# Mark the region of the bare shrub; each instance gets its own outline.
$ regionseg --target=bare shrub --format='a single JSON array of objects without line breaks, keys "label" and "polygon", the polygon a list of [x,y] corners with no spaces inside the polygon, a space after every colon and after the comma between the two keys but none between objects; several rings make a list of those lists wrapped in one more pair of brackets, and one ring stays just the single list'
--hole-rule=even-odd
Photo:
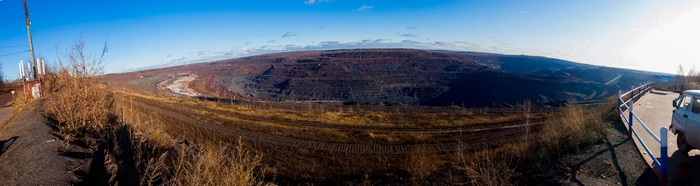
[{"label": "bare shrub", "polygon": [[406,166],[406,168],[413,176],[414,181],[420,182],[422,181],[436,171],[440,165],[440,159],[435,153],[429,152],[425,146],[420,147],[422,148],[418,148],[408,155],[408,160]]},{"label": "bare shrub", "polygon": [[102,130],[108,123],[108,119],[109,109],[112,103],[111,93],[100,85],[96,77],[102,73],[103,58],[96,59],[91,56],[84,55],[83,51],[84,45],[82,41],[78,41],[64,57],[59,57],[58,70],[50,75],[47,75],[49,80],[47,88],[51,94],[47,99],[42,108],[52,117],[58,121],[61,134],[69,141],[76,137],[81,138],[88,134],[94,134]]}]

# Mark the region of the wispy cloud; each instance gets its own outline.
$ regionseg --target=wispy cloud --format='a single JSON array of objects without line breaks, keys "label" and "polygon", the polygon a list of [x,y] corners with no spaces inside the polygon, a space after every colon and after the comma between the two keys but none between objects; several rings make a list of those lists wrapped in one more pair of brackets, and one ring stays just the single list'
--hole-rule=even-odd
[{"label": "wispy cloud", "polygon": [[405,37],[419,37],[415,34],[411,33],[397,33],[398,36]]},{"label": "wispy cloud", "polygon": [[379,43],[377,42],[381,42],[384,40],[382,39],[377,39],[371,42]]},{"label": "wispy cloud", "polygon": [[292,37],[298,35],[297,33],[288,32],[286,33],[285,34],[281,36],[281,38]]},{"label": "wispy cloud", "polygon": [[523,14],[525,14],[529,12],[525,10],[524,10],[523,10],[518,13]]},{"label": "wispy cloud", "polygon": [[331,0],[307,0],[303,3],[308,4],[316,4],[324,2],[328,2]]},{"label": "wispy cloud", "polygon": [[267,41],[267,43],[274,43],[276,41],[274,40],[271,40]]},{"label": "wispy cloud", "polygon": [[364,11],[369,10],[374,8],[374,6],[363,5],[362,7],[361,5],[361,7],[356,10],[358,11]]},{"label": "wispy cloud", "polygon": [[323,26],[322,26],[318,29],[323,30],[327,27]]},{"label": "wispy cloud", "polygon": [[328,45],[341,43],[338,41],[323,41],[319,43],[322,45]]},{"label": "wispy cloud", "polygon": [[459,47],[465,49],[467,49],[472,50],[481,48],[481,46],[479,45],[473,44],[475,43],[471,43],[464,41],[458,41],[453,43],[457,45],[457,47]]},{"label": "wispy cloud", "polygon": [[433,43],[433,45],[441,47],[450,47],[454,46],[454,44],[449,42],[447,42],[437,41]]},{"label": "wispy cloud", "polygon": [[415,26],[410,26],[405,29],[416,29],[419,27]]},{"label": "wispy cloud", "polygon": [[406,44],[422,44],[421,42],[410,40],[402,40],[401,43]]}]

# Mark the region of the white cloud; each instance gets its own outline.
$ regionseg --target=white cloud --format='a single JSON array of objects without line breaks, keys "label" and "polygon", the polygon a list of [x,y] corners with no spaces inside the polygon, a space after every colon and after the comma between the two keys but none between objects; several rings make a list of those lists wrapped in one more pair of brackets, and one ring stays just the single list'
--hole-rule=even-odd
[{"label": "white cloud", "polygon": [[299,35],[297,33],[287,32],[282,36],[280,37],[282,38],[291,37]]},{"label": "white cloud", "polygon": [[361,6],[361,7],[356,10],[358,11],[364,11],[369,10],[375,8],[372,6],[365,5]]},{"label": "white cloud", "polygon": [[305,3],[306,4],[317,4],[323,2],[328,2],[331,0],[306,0]]},{"label": "white cloud", "polygon": [[419,37],[415,34],[411,33],[397,33],[398,36],[405,37]]}]

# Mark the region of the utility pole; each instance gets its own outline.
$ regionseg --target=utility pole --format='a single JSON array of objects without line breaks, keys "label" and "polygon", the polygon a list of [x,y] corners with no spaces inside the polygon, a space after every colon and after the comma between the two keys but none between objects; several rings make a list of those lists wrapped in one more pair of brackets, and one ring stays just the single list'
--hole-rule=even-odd
[{"label": "utility pole", "polygon": [[36,63],[34,55],[32,37],[31,33],[30,24],[31,24],[28,11],[27,4],[26,0],[23,0],[25,17],[26,21],[26,25],[28,34],[28,38],[30,53],[31,71],[32,75],[31,73],[33,79],[37,79],[37,70]]}]

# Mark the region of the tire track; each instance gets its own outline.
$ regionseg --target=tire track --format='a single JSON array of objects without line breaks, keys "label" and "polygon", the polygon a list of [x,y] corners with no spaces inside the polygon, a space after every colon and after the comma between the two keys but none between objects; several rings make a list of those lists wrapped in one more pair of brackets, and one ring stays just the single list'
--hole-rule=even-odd
[{"label": "tire track", "polygon": [[[513,135],[513,132],[517,134],[517,130],[525,126],[533,126],[538,124],[507,126],[499,127],[491,129],[474,129],[466,132],[471,134],[464,134],[471,139],[463,142],[428,144],[402,145],[373,145],[357,144],[335,143],[297,139],[244,130],[200,121],[185,115],[158,107],[150,105],[137,101],[133,101],[134,104],[143,108],[184,122],[203,129],[213,131],[218,131],[241,137],[247,140],[260,142],[277,146],[283,146],[335,152],[360,153],[397,154],[409,153],[424,147],[431,152],[445,152],[469,149],[474,149],[501,143],[513,142],[521,140]],[[493,140],[494,136],[493,132],[498,137]],[[484,131],[494,131],[492,132],[484,133]],[[499,129],[504,131],[495,131]]]}]

